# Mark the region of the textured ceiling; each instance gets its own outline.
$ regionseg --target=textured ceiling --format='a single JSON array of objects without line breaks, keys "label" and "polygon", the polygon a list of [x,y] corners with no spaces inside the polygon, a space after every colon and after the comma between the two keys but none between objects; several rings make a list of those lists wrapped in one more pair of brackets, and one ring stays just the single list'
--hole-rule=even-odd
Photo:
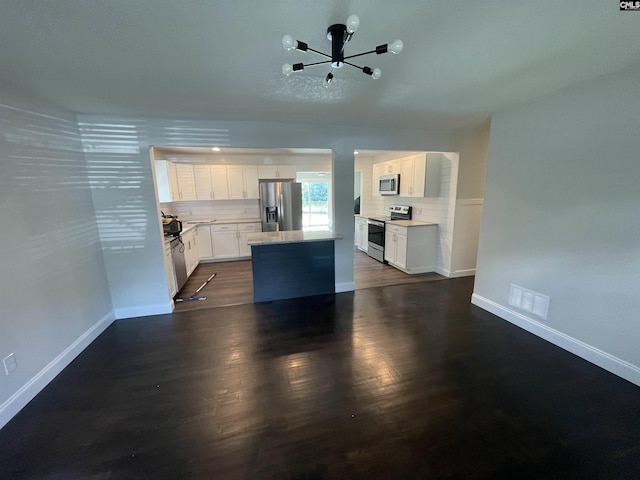
[{"label": "textured ceiling", "polygon": [[[475,0],[355,0],[351,1],[275,0],[210,1],[196,0],[0,0],[0,80],[22,87],[76,112],[199,117],[233,120],[255,120],[411,127],[458,126],[482,119],[498,109],[640,62],[640,12],[619,12],[618,2],[598,0],[479,1]],[[281,75],[282,64],[323,60],[311,53],[285,52],[280,43],[285,32],[324,52],[330,50],[325,28],[332,23],[343,23],[350,13],[357,13],[362,23],[347,49],[347,54],[373,49],[377,45],[401,38],[406,46],[400,55],[367,56],[355,63],[382,68],[382,77],[377,81],[348,66],[336,72],[335,84],[327,90],[322,85],[327,67],[310,68],[289,77]]]}]

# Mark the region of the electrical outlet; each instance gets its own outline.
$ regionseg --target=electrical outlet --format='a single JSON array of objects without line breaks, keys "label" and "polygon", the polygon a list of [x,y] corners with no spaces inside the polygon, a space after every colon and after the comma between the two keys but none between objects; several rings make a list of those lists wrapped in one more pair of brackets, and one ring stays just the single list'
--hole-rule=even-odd
[{"label": "electrical outlet", "polygon": [[10,375],[10,373],[14,371],[17,367],[17,361],[14,354],[12,353],[3,359],[3,364],[5,372],[6,375]]}]

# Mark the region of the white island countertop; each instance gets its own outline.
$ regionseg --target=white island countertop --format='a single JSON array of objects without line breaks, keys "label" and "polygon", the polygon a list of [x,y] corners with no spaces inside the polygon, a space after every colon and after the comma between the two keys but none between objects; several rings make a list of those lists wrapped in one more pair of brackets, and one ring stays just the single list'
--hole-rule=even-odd
[{"label": "white island countertop", "polygon": [[337,240],[342,238],[334,233],[327,231],[309,231],[293,230],[295,231],[264,232],[254,233],[247,236],[247,243],[250,245],[263,245],[274,244],[297,243],[306,242],[329,241]]}]

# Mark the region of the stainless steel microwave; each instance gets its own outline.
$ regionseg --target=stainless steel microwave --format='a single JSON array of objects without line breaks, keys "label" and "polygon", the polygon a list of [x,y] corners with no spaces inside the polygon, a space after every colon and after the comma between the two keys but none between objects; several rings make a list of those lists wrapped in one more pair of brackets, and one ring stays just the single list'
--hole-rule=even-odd
[{"label": "stainless steel microwave", "polygon": [[379,191],[378,189],[380,195],[395,195],[399,194],[399,174],[393,174],[389,175],[379,176]]}]

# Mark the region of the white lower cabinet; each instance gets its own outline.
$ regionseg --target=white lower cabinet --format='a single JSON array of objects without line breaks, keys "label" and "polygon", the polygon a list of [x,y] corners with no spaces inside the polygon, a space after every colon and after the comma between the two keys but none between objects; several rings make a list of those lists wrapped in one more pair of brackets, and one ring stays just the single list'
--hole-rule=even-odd
[{"label": "white lower cabinet", "polygon": [[171,252],[171,248],[169,240],[164,240],[164,255],[165,269],[167,280],[170,299],[176,295],[177,291],[177,284],[175,275],[175,271],[172,257]]},{"label": "white lower cabinet", "polygon": [[385,229],[385,259],[391,265],[409,274],[425,273],[434,271],[436,263],[437,225],[424,225],[407,227],[391,224],[387,221]]},{"label": "white lower cabinet", "polygon": [[187,276],[190,276],[197,266],[199,262],[198,238],[198,232],[197,228],[192,228],[181,236],[184,246],[184,255],[187,272]]},{"label": "white lower cabinet", "polygon": [[240,256],[244,257],[251,256],[251,247],[247,244],[248,236],[254,233],[262,232],[262,227],[261,223],[245,223],[243,224],[238,224],[238,236]]},{"label": "white lower cabinet", "polygon": [[233,224],[228,224],[226,225],[215,225],[211,226],[211,231],[213,247],[214,258],[218,259],[223,258],[232,258],[240,256],[237,235],[237,225]]},{"label": "white lower cabinet", "polygon": [[210,225],[198,225],[198,247],[199,257],[204,259],[213,257],[213,249]]},{"label": "white lower cabinet", "polygon": [[366,218],[355,216],[355,229],[354,242],[356,247],[364,252],[368,252],[368,226]]},{"label": "white lower cabinet", "polygon": [[399,233],[393,233],[387,228],[385,235],[385,244],[384,257],[386,261],[401,269],[406,269],[407,238],[407,236]]},{"label": "white lower cabinet", "polygon": [[[227,224],[216,224],[208,226],[200,226],[201,237],[199,239],[200,251],[200,258],[210,260],[243,258],[251,256],[251,249],[247,242],[248,236],[253,233],[261,232],[261,223],[255,222],[251,223]],[[209,234],[208,241],[204,238],[205,232]]]}]

